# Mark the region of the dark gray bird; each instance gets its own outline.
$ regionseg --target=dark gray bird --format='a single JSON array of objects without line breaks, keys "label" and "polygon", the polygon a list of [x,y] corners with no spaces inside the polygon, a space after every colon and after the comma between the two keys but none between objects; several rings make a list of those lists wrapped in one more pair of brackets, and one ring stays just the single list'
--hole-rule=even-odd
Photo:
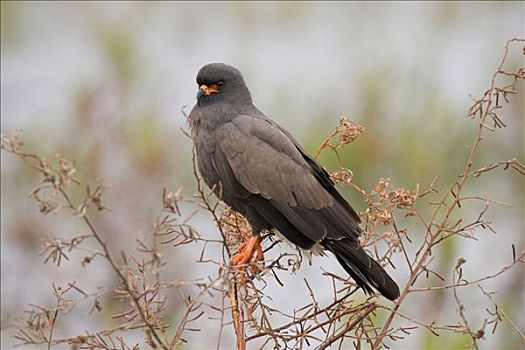
[{"label": "dark gray bird", "polygon": [[398,286],[379,264],[367,255],[360,245],[358,240],[361,230],[359,226],[360,218],[350,205],[338,192],[325,169],[304,150],[288,131],[266,116],[253,105],[251,95],[240,72],[234,67],[220,63],[212,63],[201,68],[196,79],[199,89],[196,104],[189,115],[198,161],[198,168],[205,182],[227,204],[247,218],[254,233],[247,243],[242,245],[232,260],[233,264],[243,264],[250,261],[255,251],[262,260],[261,240],[260,235],[263,230],[277,230],[289,241],[302,249],[311,250],[321,248],[332,252],[342,266],[363,290],[371,294],[373,288],[392,301],[400,295]]}]

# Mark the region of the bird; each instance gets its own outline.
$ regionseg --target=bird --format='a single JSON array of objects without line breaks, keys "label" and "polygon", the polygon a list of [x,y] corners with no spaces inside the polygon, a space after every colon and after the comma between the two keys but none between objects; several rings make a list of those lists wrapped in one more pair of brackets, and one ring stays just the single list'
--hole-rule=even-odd
[{"label": "bird", "polygon": [[198,87],[197,100],[188,117],[200,175],[206,184],[223,202],[245,217],[251,227],[251,235],[232,258],[232,265],[243,265],[255,258],[264,260],[261,235],[265,232],[277,232],[299,249],[317,252],[330,251],[343,268],[364,292],[371,294],[376,290],[389,300],[394,300],[400,296],[399,287],[378,262],[371,258],[360,245],[359,238],[362,232],[360,217],[338,191],[328,172],[311,156],[287,130],[261,112],[253,103],[251,94],[240,71],[235,67],[222,63],[208,63],[198,71],[196,82]]}]

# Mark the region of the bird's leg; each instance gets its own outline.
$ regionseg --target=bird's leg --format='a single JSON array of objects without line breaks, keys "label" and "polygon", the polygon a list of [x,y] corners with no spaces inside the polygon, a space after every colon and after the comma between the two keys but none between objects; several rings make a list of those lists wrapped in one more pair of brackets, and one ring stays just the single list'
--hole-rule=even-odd
[{"label": "bird's leg", "polygon": [[239,247],[239,252],[232,257],[232,261],[233,265],[241,265],[246,263],[250,261],[255,252],[257,252],[257,260],[264,260],[264,257],[261,245],[262,239],[259,235],[255,235],[250,237],[248,241],[243,243]]}]

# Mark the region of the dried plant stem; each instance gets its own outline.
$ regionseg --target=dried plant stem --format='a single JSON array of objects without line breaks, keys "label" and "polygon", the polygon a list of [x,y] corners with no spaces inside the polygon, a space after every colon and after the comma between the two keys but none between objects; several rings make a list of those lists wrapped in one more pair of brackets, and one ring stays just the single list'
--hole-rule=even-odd
[{"label": "dried plant stem", "polygon": [[[114,260],[108,249],[107,245],[97,231],[91,221],[85,213],[82,218],[85,223],[104,252],[104,257],[109,263],[112,269],[120,279],[121,283],[133,302],[135,309],[139,314],[142,321],[156,341],[158,346],[162,347],[163,349],[168,350],[168,348],[161,339],[155,328],[150,322],[143,309],[140,302],[140,296],[138,295],[132,290],[128,280]],[[68,194],[61,188],[60,192],[72,210],[76,210]],[[154,347],[155,347],[155,344],[150,344]]]},{"label": "dried plant stem", "polygon": [[47,345],[47,349],[49,350],[51,349],[53,333],[55,326],[56,321],[58,316],[59,311],[58,307],[54,312],[53,318],[51,322],[50,328],[48,341]]},{"label": "dried plant stem", "polygon": [[[408,281],[394,305],[393,310],[387,318],[378,336],[372,346],[372,349],[379,349],[389,329],[398,309],[410,291],[410,287],[413,286],[422,268],[427,262],[434,244],[442,232],[447,230],[447,226],[451,215],[454,210],[460,203],[463,188],[466,182],[470,177],[477,150],[482,140],[482,135],[485,128],[485,121],[489,115],[494,100],[489,99],[485,108],[481,113],[479,122],[473,145],[469,148],[469,152],[464,171],[459,180],[450,189],[444,196],[435,210],[431,222],[437,217],[443,206],[447,207],[446,213],[433,233],[430,226],[427,226],[427,234],[429,238],[425,240],[423,253],[411,271]],[[525,42],[525,40],[514,38],[506,42],[503,58],[501,60],[496,73],[493,74],[490,87],[486,94],[490,97],[495,89],[496,79],[502,70],[508,55],[509,47],[512,42]],[[446,202],[449,198],[450,194],[453,194],[453,203],[447,206]]]},{"label": "dried plant stem", "polygon": [[246,350],[246,342],[244,334],[244,327],[242,314],[242,310],[239,306],[238,297],[238,287],[239,287],[237,282],[234,282],[230,290],[229,295],[231,303],[233,320],[236,337],[237,350]]},{"label": "dried plant stem", "polygon": [[349,331],[353,329],[361,322],[371,313],[377,308],[377,304],[373,304],[369,306],[365,310],[358,318],[353,321],[348,323],[343,329],[320,346],[317,350],[322,350],[327,349],[330,345],[339,340],[346,335]]}]

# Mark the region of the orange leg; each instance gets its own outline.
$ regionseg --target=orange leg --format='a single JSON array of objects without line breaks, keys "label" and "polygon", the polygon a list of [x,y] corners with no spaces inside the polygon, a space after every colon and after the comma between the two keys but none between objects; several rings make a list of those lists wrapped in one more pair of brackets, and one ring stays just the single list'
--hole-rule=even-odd
[{"label": "orange leg", "polygon": [[264,260],[264,257],[261,245],[262,237],[258,236],[251,236],[248,241],[243,243],[239,247],[239,252],[232,257],[232,261],[233,265],[239,265],[244,264],[250,261],[255,252],[257,252],[257,260]]}]

